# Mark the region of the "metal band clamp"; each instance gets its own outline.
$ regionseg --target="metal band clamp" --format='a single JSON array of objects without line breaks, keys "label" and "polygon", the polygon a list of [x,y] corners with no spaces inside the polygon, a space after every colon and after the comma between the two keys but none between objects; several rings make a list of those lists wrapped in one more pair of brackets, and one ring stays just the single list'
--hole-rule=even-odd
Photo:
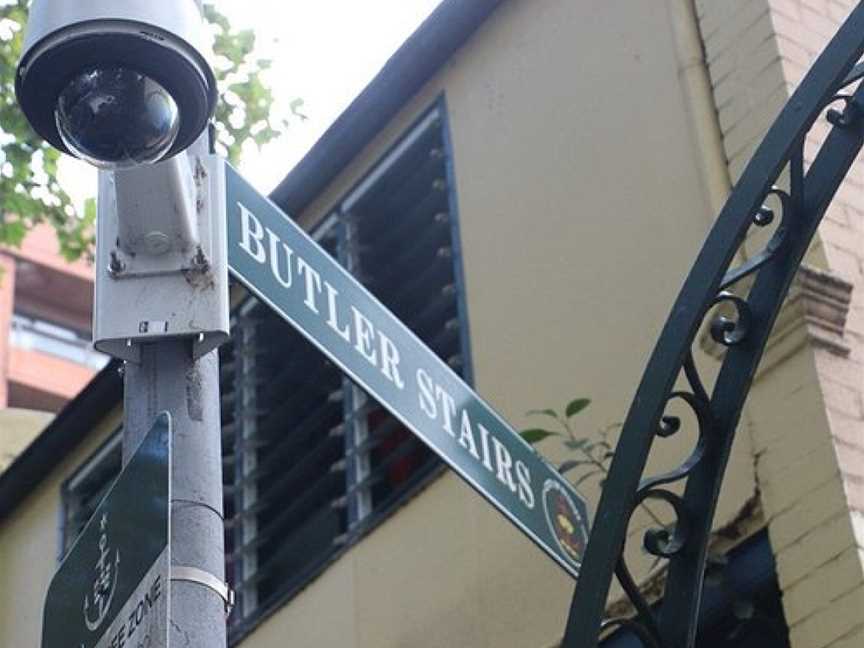
[{"label": "metal band clamp", "polygon": [[235,592],[224,582],[212,574],[196,567],[187,566],[171,565],[171,581],[182,581],[194,583],[201,585],[217,593],[223,600],[225,604],[226,616],[229,615],[235,603]]}]

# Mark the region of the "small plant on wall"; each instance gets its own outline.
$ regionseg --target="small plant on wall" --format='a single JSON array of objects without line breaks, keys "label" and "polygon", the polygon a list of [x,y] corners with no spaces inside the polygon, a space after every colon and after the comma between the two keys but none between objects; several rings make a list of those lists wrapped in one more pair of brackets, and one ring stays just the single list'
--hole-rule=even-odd
[{"label": "small plant on wall", "polygon": [[551,408],[527,411],[526,415],[546,419],[547,426],[524,429],[520,433],[523,439],[531,445],[535,445],[547,439],[556,438],[577,456],[562,462],[557,468],[561,474],[576,473],[575,479],[571,476],[572,483],[577,487],[592,478],[598,478],[601,489],[608,473],[608,464],[614,454],[614,450],[609,440],[610,434],[621,425],[614,424],[600,430],[593,436],[577,436],[572,425],[572,419],[587,408],[592,401],[587,398],[576,398],[568,403],[561,412]]},{"label": "small plant on wall", "polygon": [[[523,439],[533,446],[550,438],[559,440],[574,456],[562,462],[557,466],[557,470],[563,475],[570,473],[570,481],[576,488],[591,479],[596,479],[601,490],[605,484],[614,450],[611,439],[613,433],[621,427],[620,423],[611,424],[588,436],[576,436],[573,419],[582,412],[592,403],[589,398],[577,398],[572,400],[560,411],[551,408],[527,411],[526,415],[545,420],[546,426],[529,428],[519,432]],[[643,503],[639,506],[659,528],[666,528],[665,524]]]}]

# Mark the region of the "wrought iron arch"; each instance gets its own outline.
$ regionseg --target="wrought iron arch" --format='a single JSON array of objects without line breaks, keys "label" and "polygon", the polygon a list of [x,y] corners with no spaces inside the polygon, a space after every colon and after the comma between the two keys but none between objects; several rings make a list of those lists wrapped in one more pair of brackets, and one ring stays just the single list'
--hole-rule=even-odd
[{"label": "wrought iron arch", "polygon": [[[856,7],[794,93],[756,151],[723,208],[681,290],[651,356],[628,413],[597,510],[563,641],[563,648],[595,648],[602,629],[625,625],[649,648],[691,648],[694,644],[707,550],[720,487],[740,414],[777,314],[818,225],[861,148],[864,134],[864,85],[856,84],[864,75],[864,5]],[[675,528],[650,530],[644,537],[645,551],[669,562],[663,600],[655,610],[641,594],[623,559],[628,525],[635,508],[647,498],[663,500],[675,512]],[[645,468],[655,437],[676,434],[681,421],[665,413],[671,400],[682,400],[695,414],[699,436],[691,455],[676,469],[664,475],[645,477]],[[727,314],[716,316],[710,325],[710,337],[726,348],[720,371],[709,394],[693,359],[692,347],[702,325],[721,303],[727,304]],[[613,573],[636,609],[636,618],[602,620]],[[774,220],[776,229],[763,251],[737,267],[732,264],[751,227],[764,227]],[[804,142],[809,131],[822,114],[833,127],[809,167],[805,169]],[[745,279],[752,284],[745,297],[729,291]],[[788,172],[788,190],[776,186],[782,173]],[[674,387],[682,375],[689,387],[679,391]],[[668,488],[674,484],[683,484],[683,496]],[[780,213],[765,206],[771,196]]]}]

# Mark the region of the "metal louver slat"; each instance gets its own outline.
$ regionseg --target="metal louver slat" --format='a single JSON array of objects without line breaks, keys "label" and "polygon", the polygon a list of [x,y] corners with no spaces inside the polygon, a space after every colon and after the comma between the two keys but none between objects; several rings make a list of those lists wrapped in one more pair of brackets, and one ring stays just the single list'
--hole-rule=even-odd
[{"label": "metal louver slat", "polygon": [[322,465],[333,465],[340,460],[342,439],[324,436],[322,441],[316,444],[313,449],[300,458],[283,467],[276,475],[272,482],[268,484],[259,484],[259,497],[266,498],[281,496],[289,497],[300,490],[302,486],[303,478],[310,479],[319,471]]},{"label": "metal louver slat", "polygon": [[[243,465],[234,478],[235,505],[225,524],[233,549],[228,561],[244,611],[233,618],[234,637],[244,634],[259,613],[278,604],[326,566],[333,556],[365,533],[440,465],[436,457],[397,420],[314,349],[251,297],[241,312],[255,318],[255,332],[246,351],[255,358],[255,411],[234,407],[234,429],[222,431],[226,439],[234,439],[236,461]],[[461,271],[457,271],[459,246],[454,239],[456,208],[451,196],[450,156],[443,129],[443,104],[426,114],[325,218],[317,240],[445,361],[462,362]],[[236,395],[226,394],[236,404],[243,404],[243,387],[238,383]],[[252,492],[255,498],[243,502],[241,494]]]},{"label": "metal louver slat", "polygon": [[286,438],[272,450],[268,454],[259,467],[249,474],[246,478],[254,480],[278,470],[288,456],[302,449],[303,445],[317,432],[325,434],[328,427],[328,422],[339,418],[340,412],[334,408],[322,408],[315,410],[298,424],[294,425],[286,425]]},{"label": "metal louver slat", "polygon": [[[305,525],[294,530],[290,535],[283,538],[279,547],[267,559],[256,574],[241,582],[239,587],[246,588],[257,585],[264,581],[273,581],[282,578],[276,587],[271,587],[272,592],[270,596],[277,594],[279,589],[288,589],[312,567],[322,561],[338,546],[341,536],[338,531],[341,527],[335,507],[322,509]],[[266,603],[266,595],[260,603]]]},{"label": "metal louver slat", "polygon": [[[426,209],[421,209],[419,204],[413,206],[393,219],[389,227],[382,227],[376,234],[375,238],[377,242],[373,247],[376,253],[386,255],[388,259],[403,243],[406,238],[417,232],[428,228],[440,230],[449,230],[449,215],[447,211],[433,209],[434,205],[430,203]],[[369,254],[370,248],[361,245],[359,251],[363,255]]]},{"label": "metal louver slat", "polygon": [[[329,506],[339,498],[332,491],[339,489],[344,478],[339,471],[330,471],[321,476],[302,493],[296,495],[282,507],[260,527],[255,538],[243,544],[236,550],[235,554],[245,554],[252,550],[273,539],[279,531],[283,530],[293,521],[301,520],[318,505]],[[239,516],[246,517],[248,512],[244,511]],[[260,510],[255,512],[261,515],[264,511]],[[270,507],[274,507],[275,503],[270,502]]]}]

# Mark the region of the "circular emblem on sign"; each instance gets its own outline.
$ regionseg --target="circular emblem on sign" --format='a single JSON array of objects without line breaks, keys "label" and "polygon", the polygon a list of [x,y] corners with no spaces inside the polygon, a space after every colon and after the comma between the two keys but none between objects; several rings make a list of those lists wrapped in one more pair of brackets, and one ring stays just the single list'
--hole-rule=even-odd
[{"label": "circular emblem on sign", "polygon": [[91,593],[86,594],[83,603],[83,613],[86,626],[92,632],[98,630],[102,625],[111,609],[119,578],[120,554],[119,549],[113,552],[110,546],[108,534],[108,516],[104,512],[99,523],[100,537],[98,545],[99,553],[94,569],[94,579]]},{"label": "circular emblem on sign", "polygon": [[581,565],[582,558],[587,543],[586,522],[575,506],[569,494],[561,484],[552,479],[547,479],[543,488],[543,503],[547,522],[552,533],[563,554],[577,566]]}]

